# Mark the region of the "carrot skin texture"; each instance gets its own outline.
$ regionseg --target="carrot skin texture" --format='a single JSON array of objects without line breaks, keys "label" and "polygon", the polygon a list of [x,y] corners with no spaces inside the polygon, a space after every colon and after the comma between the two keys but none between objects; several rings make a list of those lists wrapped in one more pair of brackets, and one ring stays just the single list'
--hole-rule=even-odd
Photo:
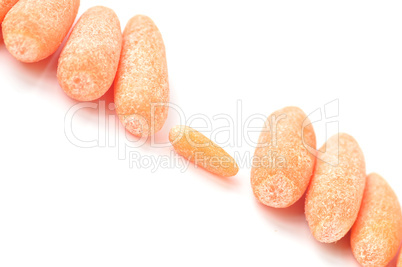
[{"label": "carrot skin texture", "polygon": [[303,195],[307,188],[313,173],[316,160],[315,154],[307,149],[309,145],[314,151],[316,147],[316,138],[314,130],[306,114],[300,109],[296,107],[287,107],[271,114],[267,120],[260,135],[257,147],[254,154],[252,171],[251,172],[251,184],[255,197],[262,203],[268,206],[278,208],[285,208],[290,206],[300,199]]},{"label": "carrot skin texture", "polygon": [[15,4],[7,14],[2,24],[3,36],[5,44],[9,52],[18,60],[22,62],[29,63],[37,62],[50,56],[57,50],[68,33],[76,17],[80,3],[80,0],[20,0]]},{"label": "carrot skin texture", "polygon": [[317,161],[314,174],[307,192],[305,206],[305,213],[311,231],[313,235],[318,241],[326,243],[332,243],[341,239],[352,227],[357,217],[362,200],[366,181],[365,164],[364,155],[357,142],[352,136],[342,133],[330,137],[319,151],[325,151]]},{"label": "carrot skin texture", "polygon": [[117,113],[121,122],[129,132],[138,137],[148,137],[156,133],[163,127],[168,115],[169,87],[167,65],[165,48],[162,36],[155,24],[150,18],[142,15],[137,15],[130,20],[126,26],[123,35],[123,45],[120,62],[115,83],[115,103]]},{"label": "carrot skin texture", "polygon": [[3,22],[4,18],[8,12],[19,0],[0,0],[0,25]]},{"label": "carrot skin texture", "polygon": [[358,217],[351,231],[351,245],[354,256],[362,266],[386,266],[394,258],[398,251],[399,246],[402,241],[402,215],[401,208],[397,196],[387,182],[379,174],[374,173],[367,175],[367,181],[362,203]]},{"label": "carrot skin texture", "polygon": [[185,159],[190,161],[212,173],[216,174],[223,177],[230,177],[235,175],[238,173],[239,167],[235,161],[226,151],[199,132],[187,126],[175,126],[170,131],[169,136],[169,140],[177,153],[185,158]]},{"label": "carrot skin texture", "polygon": [[97,99],[104,95],[111,86],[114,80],[118,66],[120,57],[122,42],[122,37],[119,19],[113,10],[100,6],[88,9],[82,16],[74,27],[65,47],[63,49],[59,59],[57,74],[59,83],[67,95],[76,100],[81,101],[92,101]]}]

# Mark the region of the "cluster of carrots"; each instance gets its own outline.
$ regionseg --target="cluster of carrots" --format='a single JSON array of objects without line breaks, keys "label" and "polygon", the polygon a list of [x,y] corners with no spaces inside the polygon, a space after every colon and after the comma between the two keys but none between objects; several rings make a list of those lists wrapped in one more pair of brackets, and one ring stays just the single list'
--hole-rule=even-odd
[{"label": "cluster of carrots", "polygon": [[[362,266],[386,266],[396,255],[402,240],[402,212],[397,196],[381,176],[374,173],[367,176],[363,153],[355,139],[347,134],[338,134],[330,138],[320,150],[316,150],[316,139],[313,127],[305,113],[297,107],[288,107],[270,114],[263,129],[254,155],[251,176],[251,185],[255,196],[262,204],[277,208],[287,208],[297,201],[306,193],[305,214],[313,236],[320,242],[331,243],[342,239],[351,229],[351,247],[356,258]],[[117,115],[127,130],[134,135],[145,138],[158,132],[164,124],[168,115],[169,87],[165,48],[161,34],[151,18],[140,15],[133,17],[126,26],[122,35],[119,19],[113,10],[98,5],[86,11],[73,28],[59,59],[57,77],[61,87],[69,97],[79,101],[93,101],[104,95],[114,82],[114,99]],[[5,45],[11,54],[20,61],[27,63],[37,62],[50,56],[58,49],[75,21],[80,4],[80,0],[0,0],[0,17]],[[178,154],[211,172],[224,177],[231,177],[238,173],[239,168],[234,159],[220,147],[199,132],[187,126],[176,126],[170,130],[169,139]],[[265,163],[271,162],[272,152],[283,157],[286,162],[280,166],[273,166]],[[401,255],[398,261],[398,267],[402,267]]]},{"label": "cluster of carrots", "polygon": [[[260,202],[270,207],[281,208],[289,207],[297,201],[306,193],[305,206],[305,213],[312,235],[319,241],[325,243],[332,243],[338,241],[351,231],[351,246],[354,256],[362,266],[386,266],[396,255],[402,240],[402,212],[397,196],[385,180],[379,175],[375,173],[367,175],[364,156],[356,140],[348,134],[340,133],[330,137],[320,149],[316,151],[316,137],[311,123],[303,111],[295,107],[287,107],[271,114],[259,138],[259,145],[256,149],[254,156],[254,162],[251,174],[251,182],[254,194]],[[264,162],[264,158],[273,154],[272,151],[286,159],[285,165],[272,168]],[[399,256],[398,267],[402,267],[402,256]]]}]

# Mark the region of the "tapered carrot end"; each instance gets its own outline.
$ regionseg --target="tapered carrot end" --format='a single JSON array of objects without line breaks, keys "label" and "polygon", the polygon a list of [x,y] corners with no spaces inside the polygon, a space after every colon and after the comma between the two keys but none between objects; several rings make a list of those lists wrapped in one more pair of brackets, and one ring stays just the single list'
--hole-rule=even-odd
[{"label": "tapered carrot end", "polygon": [[198,131],[187,126],[174,126],[169,133],[169,139],[177,153],[190,161],[212,173],[225,177],[231,177],[236,175],[239,171],[239,167],[233,158],[225,151],[220,147]]}]

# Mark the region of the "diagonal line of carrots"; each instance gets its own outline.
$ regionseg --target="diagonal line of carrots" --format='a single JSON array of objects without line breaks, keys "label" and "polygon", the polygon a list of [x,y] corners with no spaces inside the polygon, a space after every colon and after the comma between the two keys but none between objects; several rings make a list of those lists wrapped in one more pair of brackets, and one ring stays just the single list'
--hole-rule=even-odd
[{"label": "diagonal line of carrots", "polygon": [[[287,107],[271,114],[263,128],[254,156],[251,174],[251,184],[255,197],[262,203],[270,207],[281,208],[289,207],[301,198],[306,191],[305,214],[313,236],[320,242],[331,243],[341,239],[351,229],[351,246],[355,257],[362,266],[386,266],[396,255],[402,240],[402,214],[398,198],[385,180],[376,173],[366,175],[364,156],[356,140],[349,135],[342,133],[332,136],[320,150],[316,151],[316,139],[313,127],[305,113],[297,107]],[[130,19],[122,35],[118,17],[110,8],[98,6],[87,10],[76,23],[60,56],[58,64],[57,77],[62,88],[69,97],[79,101],[93,101],[104,95],[114,82],[116,112],[121,122],[131,134],[141,137],[148,137],[161,129],[168,117],[169,87],[165,48],[161,33],[151,19],[145,16],[138,15]],[[48,57],[57,50],[73,25],[80,5],[80,0],[0,0],[0,17],[5,45],[9,51],[17,60],[27,63],[37,62]],[[198,131],[187,126],[176,126],[170,130],[169,139],[178,154],[211,172],[224,177],[231,177],[238,173],[239,168],[234,159],[225,151]],[[284,156],[287,164],[273,168],[264,163],[272,157],[272,152]],[[399,255],[397,266],[402,267],[402,256]]]}]

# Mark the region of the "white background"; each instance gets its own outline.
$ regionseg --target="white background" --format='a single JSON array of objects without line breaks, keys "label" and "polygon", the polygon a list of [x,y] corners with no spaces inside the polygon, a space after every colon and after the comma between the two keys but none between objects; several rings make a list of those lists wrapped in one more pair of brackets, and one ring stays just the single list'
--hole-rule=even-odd
[{"label": "white background", "polygon": [[[74,133],[82,139],[91,140],[101,135],[97,148],[79,148],[65,137],[65,117],[68,110],[77,103],[67,97],[57,84],[56,70],[59,51],[50,58],[36,64],[22,64],[12,58],[0,40],[1,157],[0,162],[0,266],[261,266],[358,266],[351,253],[348,236],[335,244],[320,244],[310,234],[303,210],[304,200],[287,209],[279,210],[262,206],[253,197],[249,181],[250,167],[244,166],[236,177],[223,179],[191,166],[184,173],[178,168],[159,168],[155,173],[151,169],[130,167],[130,159],[119,159],[119,148],[107,140],[99,126],[98,110],[89,108],[78,111],[73,119]],[[387,179],[402,200],[401,159],[401,120],[400,99],[402,64],[402,4],[398,1],[167,1],[138,1],[82,0],[79,15],[93,5],[104,5],[113,8],[121,20],[122,28],[133,15],[142,14],[150,16],[158,26],[164,38],[167,52],[172,103],[179,105],[187,117],[200,113],[210,118],[221,112],[236,117],[238,99],[242,101],[243,114],[245,118],[254,114],[268,115],[279,108],[295,104],[308,114],[334,100],[339,99],[339,129],[356,137],[365,153],[367,172],[377,172]],[[169,155],[171,148],[156,148],[146,144],[140,148],[128,149],[149,156]],[[173,112],[164,128],[156,137],[159,142],[166,142],[169,129],[180,122]],[[253,152],[253,146],[245,142],[224,148],[231,154]],[[315,125],[319,147],[325,142],[325,123]],[[107,105],[113,101],[112,89],[102,100]],[[224,125],[221,121],[212,121],[212,129]],[[190,126],[201,127],[201,123],[194,121]],[[252,124],[257,127],[263,126],[260,120]],[[104,116],[115,116],[109,109]],[[258,136],[256,132],[251,137],[255,142]],[[115,130],[112,124],[107,132]],[[242,129],[242,125],[236,125],[236,130]],[[123,139],[124,132],[116,136]]]}]

